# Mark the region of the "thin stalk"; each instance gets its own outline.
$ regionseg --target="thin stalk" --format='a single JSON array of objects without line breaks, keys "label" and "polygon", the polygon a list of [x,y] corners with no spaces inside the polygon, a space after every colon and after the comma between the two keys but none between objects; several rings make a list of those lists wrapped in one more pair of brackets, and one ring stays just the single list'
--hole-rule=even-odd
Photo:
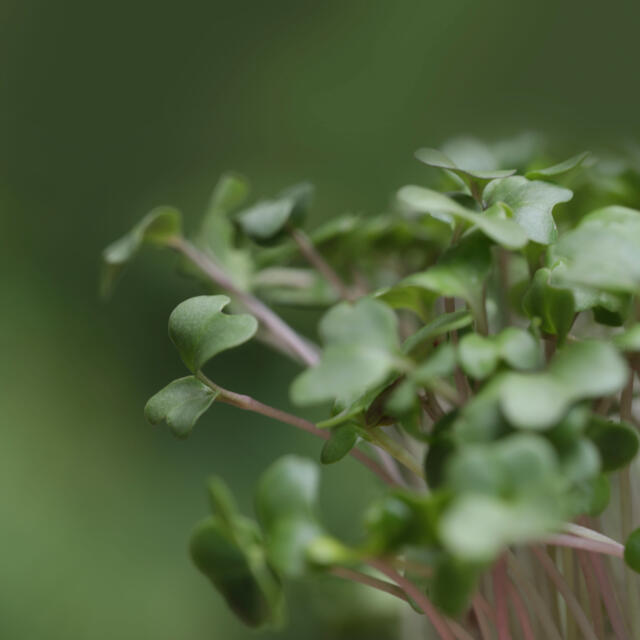
[{"label": "thin stalk", "polygon": [[[201,381],[219,394],[218,400],[239,408],[263,415],[298,428],[326,440],[330,438],[330,433],[319,428],[311,422],[294,415],[267,405],[249,396],[230,391],[214,383],[200,371],[197,376]],[[387,484],[395,486],[396,484],[392,477],[377,463],[357,448],[353,448],[350,452],[351,456],[358,460]]]},{"label": "thin stalk", "polygon": [[424,479],[424,472],[420,463],[412,457],[408,451],[392,438],[379,428],[374,431],[369,431],[369,437],[371,442],[390,455],[397,461],[419,478]]},{"label": "thin stalk", "polygon": [[547,554],[535,546],[532,550],[556,587],[561,594],[570,612],[583,635],[584,640],[598,640],[587,618],[578,601],[565,580]]},{"label": "thin stalk", "polygon": [[176,237],[171,241],[170,246],[181,253],[195,265],[217,285],[231,294],[268,329],[284,352],[294,355],[299,361],[308,366],[313,366],[319,362],[319,353],[317,347],[301,336],[260,300],[251,294],[238,288],[226,272],[207,255],[184,238]]},{"label": "thin stalk", "polygon": [[593,554],[587,554],[587,557],[594,571],[596,577],[596,581],[606,609],[609,619],[617,640],[631,640],[626,628],[626,626],[615,597],[615,591],[608,574],[605,570],[603,564],[603,560],[600,556]]},{"label": "thin stalk", "polygon": [[[562,573],[567,584],[569,591],[574,594],[578,593],[578,584],[576,578],[573,552],[570,548],[566,547],[561,551],[562,565]],[[566,615],[566,640],[577,640],[577,626],[574,616]]]},{"label": "thin stalk", "polygon": [[508,594],[516,614],[523,636],[523,640],[536,640],[528,610],[525,605],[519,592],[510,580],[507,585]]},{"label": "thin stalk", "polygon": [[573,523],[566,523],[563,528],[566,532],[575,536],[616,546],[622,546],[617,541],[599,532],[588,527]]},{"label": "thin stalk", "polygon": [[599,595],[597,581],[592,567],[588,559],[586,551],[577,551],[578,560],[583,575],[588,597],[591,617],[596,635],[600,638],[604,638],[604,623],[601,602]]},{"label": "thin stalk", "polygon": [[[628,466],[621,470],[619,477],[620,507],[622,537],[625,541],[633,530],[633,510],[631,468]],[[624,565],[623,570],[625,588],[629,597],[625,599],[628,604],[627,609],[633,638],[640,638],[640,615],[637,604],[639,599],[637,579],[633,571]],[[632,422],[632,410],[634,379],[633,370],[629,376],[628,382],[621,394],[620,407],[620,418],[627,422]]]},{"label": "thin stalk", "polygon": [[562,640],[561,636],[556,625],[551,616],[547,606],[543,599],[541,598],[536,589],[520,567],[515,557],[511,552],[507,552],[507,564],[512,577],[518,589],[526,595],[528,601],[531,605],[546,635],[546,640]]},{"label": "thin stalk", "polygon": [[409,603],[409,598],[403,590],[395,584],[387,581],[376,578],[367,574],[343,567],[335,567],[329,569],[329,573],[342,579],[359,583],[389,594],[398,598]]},{"label": "thin stalk", "polygon": [[472,608],[475,615],[482,640],[492,640],[492,632],[487,618],[478,598],[474,597],[472,601]]},{"label": "thin stalk", "polygon": [[507,599],[507,581],[506,562],[504,556],[496,562],[492,571],[496,616],[496,625],[498,636],[498,640],[511,640],[511,633],[509,627],[509,619]]},{"label": "thin stalk", "polygon": [[288,231],[295,243],[304,257],[325,279],[334,289],[339,296],[344,300],[353,301],[354,297],[347,286],[336,272],[326,261],[323,257],[317,250],[310,239],[301,229],[296,228],[292,228]]},{"label": "thin stalk", "polygon": [[624,553],[624,546],[615,542],[604,542],[586,539],[564,534],[556,534],[554,535],[546,536],[543,540],[544,543],[552,546],[567,547],[589,551],[596,553],[622,558]]},{"label": "thin stalk", "polygon": [[[456,366],[454,373],[454,378],[459,398],[459,402],[457,404],[465,402],[471,394],[471,390],[467,379],[459,365]],[[452,313],[456,311],[455,299],[451,297],[444,297],[444,309],[446,313]],[[458,344],[458,332],[454,330],[449,333],[452,342],[456,347]]]},{"label": "thin stalk", "polygon": [[404,590],[407,595],[412,598],[429,619],[442,640],[455,640],[453,633],[446,620],[437,610],[426,595],[414,584],[402,576],[392,567],[382,560],[372,559],[368,563],[386,576]]}]

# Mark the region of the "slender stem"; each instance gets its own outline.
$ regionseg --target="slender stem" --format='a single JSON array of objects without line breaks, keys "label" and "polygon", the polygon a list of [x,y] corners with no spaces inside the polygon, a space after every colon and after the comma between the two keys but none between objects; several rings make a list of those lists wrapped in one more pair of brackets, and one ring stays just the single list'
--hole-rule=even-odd
[{"label": "slender stem", "polygon": [[[569,591],[574,594],[579,593],[578,586],[576,579],[574,558],[572,549],[566,547],[561,549],[562,569],[562,574],[567,584]],[[577,636],[577,625],[574,617],[566,614],[566,640],[576,640]],[[580,605],[582,609],[582,603]]]},{"label": "slender stem", "polygon": [[602,612],[601,601],[599,595],[597,581],[592,567],[588,559],[586,551],[578,551],[577,555],[586,586],[587,594],[589,601],[589,607],[594,628],[596,635],[600,638],[604,638],[604,624]]},{"label": "slender stem", "polygon": [[608,543],[580,538],[573,536],[562,534],[557,534],[544,537],[543,543],[553,546],[569,547],[606,555],[610,555],[622,558],[624,553],[624,546],[615,542]]},{"label": "slender stem", "polygon": [[507,584],[506,561],[503,555],[498,560],[495,565],[492,572],[493,576],[493,586],[496,614],[496,624],[498,640],[511,640],[511,633],[509,627],[509,620],[507,600]]},{"label": "slender stem", "polygon": [[369,437],[373,443],[385,451],[419,478],[424,479],[424,472],[421,465],[408,451],[379,428],[374,431],[369,431]]},{"label": "slender stem", "polygon": [[533,552],[564,599],[568,609],[575,620],[582,633],[585,640],[598,640],[587,618],[578,601],[565,580],[547,554],[538,548],[533,547]]},{"label": "slender stem", "polygon": [[384,592],[403,600],[409,603],[409,598],[403,590],[395,584],[374,577],[367,574],[343,567],[335,567],[328,570],[331,574],[342,579],[356,582]]},{"label": "slender stem", "polygon": [[429,619],[442,640],[456,640],[447,622],[441,615],[425,594],[414,584],[402,576],[392,567],[382,560],[374,559],[369,561],[369,564],[385,575],[403,589],[408,596],[412,598]]},{"label": "slender stem", "polygon": [[[261,414],[305,431],[323,439],[328,440],[330,436],[329,432],[321,429],[311,422],[302,418],[262,403],[247,395],[235,393],[216,384],[208,378],[200,371],[197,376],[201,381],[219,394],[218,400],[242,409]],[[357,448],[353,448],[350,452],[352,456],[368,468],[388,485],[396,486],[395,481],[381,466]]]},{"label": "slender stem", "polygon": [[622,615],[615,597],[615,592],[608,575],[604,568],[602,558],[597,555],[591,554],[587,554],[588,559],[591,564],[595,574],[598,587],[604,603],[611,625],[616,636],[617,640],[630,640]]},{"label": "slender stem", "polygon": [[[459,398],[459,403],[464,403],[471,394],[471,391],[466,377],[458,364],[456,366],[454,373],[454,378]],[[452,297],[444,297],[444,309],[446,313],[452,313],[456,311],[455,299]],[[451,342],[456,346],[458,345],[458,332],[454,330],[450,332]]]},{"label": "slender stem", "polygon": [[616,546],[622,546],[617,541],[593,529],[574,523],[566,523],[563,528],[566,532],[575,536]]},{"label": "slender stem", "polygon": [[524,640],[536,640],[529,614],[520,594],[511,581],[508,581],[507,586],[509,597],[512,603],[521,628]]},{"label": "slender stem", "polygon": [[490,625],[483,609],[479,598],[474,597],[472,601],[472,608],[476,618],[482,640],[492,640],[492,634]]},{"label": "slender stem", "polygon": [[226,272],[207,255],[184,238],[176,237],[171,241],[170,246],[181,253],[193,263],[217,285],[236,297],[262,324],[277,340],[284,351],[292,354],[303,363],[309,366],[317,364],[319,360],[318,348],[302,337],[260,300],[251,294],[238,288]]},{"label": "slender stem", "polygon": [[345,300],[352,301],[354,297],[348,288],[336,272],[326,261],[317,250],[308,236],[300,229],[296,228],[292,228],[289,232],[295,243],[304,257],[329,283],[340,297]]},{"label": "slender stem", "polygon": [[507,561],[510,572],[519,590],[524,593],[535,612],[545,633],[548,640],[562,640],[559,632],[554,622],[546,605],[531,582],[526,576],[517,561],[515,557],[511,552],[507,552]]}]

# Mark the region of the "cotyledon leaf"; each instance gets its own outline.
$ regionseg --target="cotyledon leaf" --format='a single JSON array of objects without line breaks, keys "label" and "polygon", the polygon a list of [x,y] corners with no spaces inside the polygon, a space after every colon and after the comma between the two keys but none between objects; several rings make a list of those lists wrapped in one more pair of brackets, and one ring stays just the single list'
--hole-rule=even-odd
[{"label": "cotyledon leaf", "polygon": [[248,341],[257,331],[257,320],[249,314],[228,315],[221,311],[230,301],[229,297],[222,295],[215,296],[199,296],[188,299],[178,305],[171,314],[169,320],[169,336],[177,348],[186,366],[194,373],[198,372],[206,362],[219,353]]},{"label": "cotyledon leaf", "polygon": [[188,376],[173,381],[149,399],[144,410],[146,418],[153,426],[165,420],[175,435],[181,438],[187,437],[202,414],[211,406],[218,394],[193,376]]}]

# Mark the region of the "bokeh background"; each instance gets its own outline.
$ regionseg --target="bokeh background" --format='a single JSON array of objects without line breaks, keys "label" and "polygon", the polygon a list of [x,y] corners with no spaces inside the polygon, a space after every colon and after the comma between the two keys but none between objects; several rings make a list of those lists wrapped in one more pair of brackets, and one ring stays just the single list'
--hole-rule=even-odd
[{"label": "bokeh background", "polygon": [[[396,188],[423,175],[412,150],[461,133],[491,138],[524,130],[544,131],[576,152],[601,145],[614,146],[640,135],[637,37],[640,17],[638,2],[522,2],[398,0],[235,0],[128,0],[0,0],[0,634],[6,640],[243,639],[255,636],[239,625],[187,558],[186,543],[192,524],[207,511],[203,481],[214,471],[226,477],[248,512],[254,480],[274,457],[290,450],[317,456],[318,443],[269,421],[218,406],[208,414],[190,440],[181,443],[144,423],[141,409],[148,396],[183,370],[166,336],[166,317],[176,303],[196,291],[195,284],[176,276],[171,255],[148,251],[131,269],[108,306],[97,300],[99,251],[154,205],[169,203],[181,208],[193,229],[219,173],[231,168],[250,176],[257,194],[267,194],[307,177],[317,185],[315,220],[348,211],[381,213]],[[328,579],[315,586],[293,585],[290,628],[265,638],[395,638],[393,605]],[[287,382],[297,368],[256,345],[217,360],[212,372],[224,384],[287,408]],[[335,531],[355,537],[361,505],[379,489],[349,461],[326,472],[322,498],[326,519]]]}]

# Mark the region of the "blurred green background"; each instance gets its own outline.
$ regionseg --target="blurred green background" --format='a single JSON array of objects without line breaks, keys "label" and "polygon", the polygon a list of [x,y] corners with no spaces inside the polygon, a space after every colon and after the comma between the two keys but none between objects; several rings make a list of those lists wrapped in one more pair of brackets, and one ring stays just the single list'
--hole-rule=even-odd
[{"label": "blurred green background", "polygon": [[[179,442],[144,423],[141,410],[148,396],[183,370],[166,336],[166,317],[175,304],[197,290],[175,274],[171,255],[147,252],[127,274],[110,305],[101,304],[96,294],[100,250],[154,205],[170,203],[182,208],[193,227],[220,172],[231,168],[250,176],[257,193],[267,194],[306,177],[317,184],[316,220],[347,211],[380,213],[397,187],[423,175],[411,152],[420,145],[435,146],[451,134],[468,133],[490,138],[527,129],[559,136],[574,151],[624,141],[640,134],[637,34],[640,15],[639,3],[429,1],[425,0],[209,1],[1,0],[0,5],[0,220],[2,225],[0,343],[0,637],[9,640],[71,639],[238,640],[254,635],[239,625],[187,559],[186,543],[191,526],[206,510],[204,479],[213,472],[225,476],[248,511],[255,479],[274,457],[290,450],[317,456],[318,443],[274,423],[221,406],[210,412],[189,441]],[[329,579],[316,586],[294,585],[290,628],[276,638],[396,638],[392,606]],[[217,360],[211,373],[224,384],[287,408],[287,382],[297,368],[256,345]],[[354,537],[362,504],[379,489],[349,461],[327,471],[323,489],[324,511],[333,530]],[[359,631],[348,626],[354,613]]]}]

